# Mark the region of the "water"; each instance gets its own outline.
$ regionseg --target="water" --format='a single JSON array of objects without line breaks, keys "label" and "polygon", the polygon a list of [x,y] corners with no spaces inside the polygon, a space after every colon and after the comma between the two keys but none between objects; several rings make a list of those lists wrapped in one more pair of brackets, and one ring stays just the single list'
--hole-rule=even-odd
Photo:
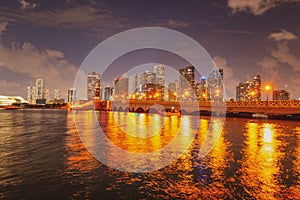
[{"label": "water", "polygon": [[[98,118],[109,139],[115,144],[128,151],[135,152],[150,152],[165,146],[170,142],[177,132],[182,135],[178,148],[182,145],[195,129],[195,124],[199,124],[200,128],[194,141],[187,152],[171,164],[157,171],[139,174],[119,171],[106,166],[95,159],[86,149],[79,137],[70,112],[59,110],[15,110],[13,111],[0,111],[0,199],[171,199],[296,199],[300,199],[300,123],[296,121],[282,121],[226,118],[223,130],[218,119],[213,122],[213,134],[221,130],[221,135],[211,152],[204,159],[198,156],[199,150],[204,140],[209,122],[209,117],[198,118],[189,116],[175,117],[162,117],[158,115],[141,115],[106,112],[98,112]],[[129,120],[139,123],[151,125],[157,118],[165,123],[160,135],[147,138],[137,139],[131,135],[124,134],[120,128],[120,123],[124,129]],[[112,151],[106,151],[107,157],[115,160],[119,157]],[[82,112],[82,117],[89,119],[90,112]],[[184,120],[185,125],[182,130],[180,125]],[[176,152],[176,147],[170,153]]]}]

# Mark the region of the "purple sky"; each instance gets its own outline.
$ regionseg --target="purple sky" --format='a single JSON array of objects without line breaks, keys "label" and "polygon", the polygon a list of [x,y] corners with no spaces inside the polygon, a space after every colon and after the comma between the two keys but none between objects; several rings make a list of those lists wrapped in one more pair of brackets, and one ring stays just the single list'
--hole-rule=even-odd
[{"label": "purple sky", "polygon": [[[107,38],[122,31],[134,28],[153,26],[169,28],[182,32],[199,42],[214,59],[218,67],[224,68],[225,84],[227,92],[227,97],[235,97],[235,87],[238,82],[248,80],[257,74],[261,74],[264,83],[271,82],[276,89],[285,89],[291,92],[292,98],[300,98],[300,28],[298,20],[300,16],[300,1],[294,0],[253,0],[247,1],[239,0],[217,1],[172,1],[140,0],[124,1],[110,0],[104,1],[82,0],[54,0],[50,1],[18,0],[0,0],[0,95],[20,95],[26,98],[26,89],[28,85],[33,85],[36,78],[43,78],[47,88],[60,88],[64,97],[68,88],[73,86],[74,78],[78,68],[83,60],[94,47]],[[146,56],[152,58],[152,64],[165,57],[158,51]],[[123,68],[127,63],[116,62]],[[173,65],[178,68],[182,63],[178,62]],[[134,59],[143,59],[142,55]]]}]

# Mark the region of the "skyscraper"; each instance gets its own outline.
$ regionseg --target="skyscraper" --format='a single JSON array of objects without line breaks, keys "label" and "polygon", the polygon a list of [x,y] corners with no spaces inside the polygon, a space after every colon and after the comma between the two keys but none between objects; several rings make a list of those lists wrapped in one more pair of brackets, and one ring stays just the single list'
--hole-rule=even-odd
[{"label": "skyscraper", "polygon": [[60,89],[54,89],[54,100],[56,100],[60,99]]},{"label": "skyscraper", "polygon": [[156,76],[156,81],[155,83],[163,86],[165,82],[165,73],[164,66],[162,64],[154,66],[154,72]]},{"label": "skyscraper", "polygon": [[95,96],[100,96],[100,74],[99,74],[95,72],[92,72],[88,74],[87,81],[87,96],[88,100],[93,100]]},{"label": "skyscraper", "polygon": [[178,97],[183,100],[189,100],[194,99],[195,96],[192,94],[194,94],[195,84],[195,77],[194,66],[190,66],[180,69],[180,78],[179,76],[180,83],[180,94],[178,94]]},{"label": "skyscraper", "polygon": [[195,84],[195,77],[194,66],[190,66],[180,69],[180,80],[182,88],[184,88],[184,89],[188,86],[185,84],[189,84],[189,86],[191,86],[194,90]]},{"label": "skyscraper", "polygon": [[223,101],[223,89],[224,91],[223,82],[224,76],[223,69],[219,69],[217,70],[213,70],[209,75],[207,80],[208,92],[211,100],[216,101]]},{"label": "skyscraper", "polygon": [[260,101],[261,99],[261,77],[260,75],[256,75],[253,79],[252,81],[248,81],[244,83],[239,83],[238,87],[237,85],[236,88],[236,100],[241,101]]},{"label": "skyscraper", "polygon": [[126,99],[128,96],[128,91],[129,79],[126,77],[119,77],[114,79],[114,98],[117,99]]},{"label": "skyscraper", "polygon": [[51,96],[51,90],[48,88],[46,88],[44,92],[44,97],[46,101],[46,102],[50,100]]},{"label": "skyscraper", "polygon": [[104,89],[104,100],[111,100],[113,96],[113,93],[114,89],[112,87],[108,86],[107,85]]},{"label": "skyscraper", "polygon": [[43,79],[36,79],[36,88],[35,86],[36,91],[35,94],[36,100],[44,99],[45,98],[44,91],[44,83]]},{"label": "skyscraper", "polygon": [[27,100],[29,104],[35,104],[36,102],[36,97],[35,93],[36,91],[35,87],[28,86],[27,89]]},{"label": "skyscraper", "polygon": [[139,74],[139,85],[151,84],[155,84],[156,80],[156,74],[152,72],[148,71],[144,72]]},{"label": "skyscraper", "polygon": [[68,103],[73,103],[76,99],[76,89],[75,88],[71,88],[69,89],[68,90]]}]

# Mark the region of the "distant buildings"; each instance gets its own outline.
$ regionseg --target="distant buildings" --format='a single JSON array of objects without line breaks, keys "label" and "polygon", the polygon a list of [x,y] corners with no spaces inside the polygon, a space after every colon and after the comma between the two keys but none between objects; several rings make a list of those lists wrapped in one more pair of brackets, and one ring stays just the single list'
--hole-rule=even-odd
[{"label": "distant buildings", "polygon": [[237,87],[236,85],[236,100],[241,101],[260,101],[261,99],[261,77],[262,76],[258,75],[254,77],[252,81],[248,81],[244,83],[239,83]]},{"label": "distant buildings", "polygon": [[75,88],[71,88],[69,89],[68,90],[68,103],[73,103],[76,99],[76,89]]},{"label": "distant buildings", "polygon": [[35,87],[32,86],[28,86],[27,89],[27,100],[29,104],[43,104],[41,105],[47,104],[51,104],[55,103],[56,104],[60,104],[64,103],[64,98],[63,100],[60,96],[60,89],[54,89],[54,99],[51,98],[51,89],[47,88],[45,88],[44,80],[39,78],[37,79],[36,80]]},{"label": "distant buildings", "polygon": [[282,100],[280,101],[290,100],[290,93],[285,90],[274,90],[273,93],[273,100]]},{"label": "distant buildings", "polygon": [[87,96],[88,100],[93,100],[95,96],[99,97],[100,95],[100,74],[95,72],[92,72],[88,74],[87,81]]}]

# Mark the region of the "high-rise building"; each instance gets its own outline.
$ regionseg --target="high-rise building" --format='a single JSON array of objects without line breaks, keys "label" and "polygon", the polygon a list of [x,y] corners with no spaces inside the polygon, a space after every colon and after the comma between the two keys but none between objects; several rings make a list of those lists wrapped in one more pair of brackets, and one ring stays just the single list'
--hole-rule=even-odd
[{"label": "high-rise building", "polygon": [[129,94],[131,94],[139,92],[139,87],[140,89],[139,84],[139,74],[135,74],[129,77],[129,87],[128,85],[129,89]]},{"label": "high-rise building", "polygon": [[274,90],[273,93],[273,100],[282,100],[280,101],[290,100],[290,93],[285,90]]},{"label": "high-rise building", "polygon": [[262,76],[258,75],[254,77],[252,81],[248,81],[244,83],[239,83],[237,87],[236,85],[236,100],[241,101],[260,101],[261,99],[261,77]]},{"label": "high-rise building", "polygon": [[60,89],[54,89],[54,100],[57,100],[61,98],[60,95]]},{"label": "high-rise building", "polygon": [[210,97],[209,96],[207,82],[207,78],[205,76],[201,76],[200,81],[200,82],[196,84],[196,94],[198,98],[198,100],[203,101],[209,100]]},{"label": "high-rise building", "polygon": [[224,96],[223,93],[224,90],[223,83],[224,76],[223,69],[219,69],[217,70],[213,70],[209,75],[207,81],[208,92],[209,94],[210,100],[217,101],[223,101]]},{"label": "high-rise building", "polygon": [[154,72],[156,77],[156,81],[155,83],[163,86],[165,82],[165,70],[163,65],[162,64],[154,66]]},{"label": "high-rise building", "polygon": [[93,100],[95,96],[99,97],[100,95],[100,74],[95,72],[92,72],[88,74],[87,81],[87,96],[88,100]]},{"label": "high-rise building", "polygon": [[180,74],[181,76],[180,75],[181,88],[182,86],[185,90],[186,83],[189,84],[190,87],[194,88],[195,86],[195,75],[194,66],[190,66],[180,69]]},{"label": "high-rise building", "polygon": [[180,90],[178,96],[179,99],[184,100],[188,100],[195,99],[192,97],[194,97],[195,81],[195,77],[194,66],[190,66],[180,69],[180,78],[179,76],[180,84]]},{"label": "high-rise building", "polygon": [[104,100],[112,100],[114,89],[113,87],[107,86],[104,88]]},{"label": "high-rise building", "polygon": [[119,77],[114,79],[114,99],[126,99],[128,96],[128,91],[129,79],[126,77]]},{"label": "high-rise building", "polygon": [[167,100],[174,101],[178,100],[177,99],[178,92],[180,91],[180,85],[178,80],[173,81],[175,82],[170,82],[168,85],[168,96]]},{"label": "high-rise building", "polygon": [[44,92],[44,98],[47,102],[48,101],[51,99],[51,90],[48,88],[46,88]]},{"label": "high-rise building", "polygon": [[27,100],[29,104],[35,104],[36,102],[36,97],[35,93],[36,91],[35,87],[28,86],[27,89]]},{"label": "high-rise building", "polygon": [[155,84],[156,80],[156,74],[154,72],[146,71],[147,72],[140,73],[139,76],[139,85],[151,84]]},{"label": "high-rise building", "polygon": [[44,83],[43,79],[36,79],[36,87],[35,85],[36,93],[35,91],[36,100],[38,100],[45,99],[44,88]]},{"label": "high-rise building", "polygon": [[75,88],[71,88],[69,89],[68,90],[68,103],[73,103],[76,99],[76,89]]}]

